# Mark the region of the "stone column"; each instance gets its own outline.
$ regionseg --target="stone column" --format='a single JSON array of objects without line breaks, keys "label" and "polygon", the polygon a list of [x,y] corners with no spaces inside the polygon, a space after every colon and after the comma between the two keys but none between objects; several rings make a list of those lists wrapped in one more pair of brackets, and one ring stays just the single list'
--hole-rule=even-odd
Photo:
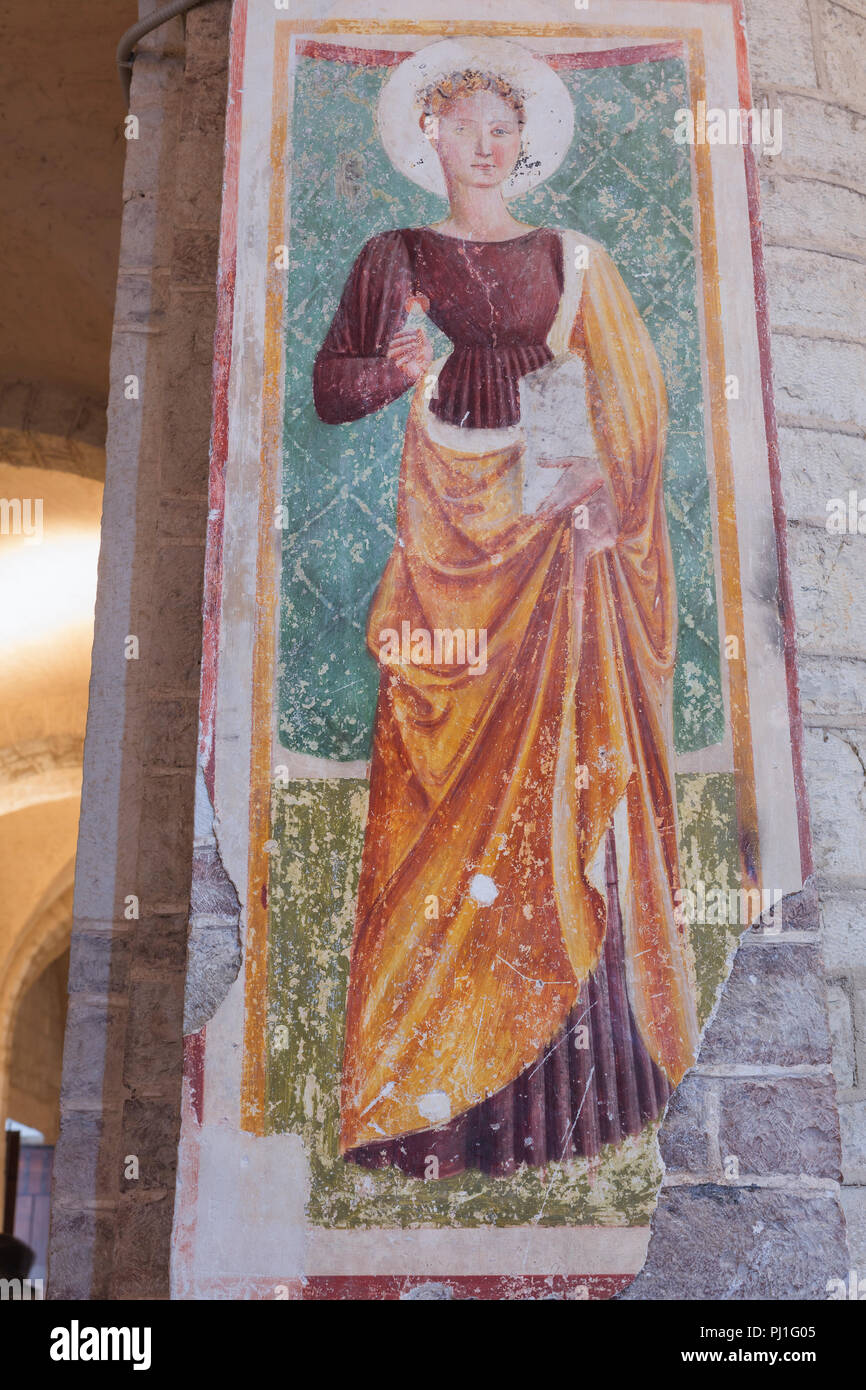
[{"label": "stone column", "polygon": [[182,1062],[182,1020],[192,851],[204,542],[206,525],[212,365],[230,11],[228,0],[216,0],[153,32],[137,49],[130,110],[139,120],[138,138],[128,140],[121,249],[112,355],[105,503],[78,857],[60,1138],[56,1154],[49,1281],[52,1298],[162,1298],[168,1295],[169,1252],[174,1196]]},{"label": "stone column", "polygon": [[[140,138],[129,142],[112,368],[107,481],[77,879],[60,1139],[56,1162],[49,1294],[54,1297],[166,1298],[179,1116],[183,997],[189,902],[213,336],[230,0],[214,0],[151,35],[139,48],[131,95]],[[864,272],[866,180],[858,162],[865,115],[854,68],[866,18],[855,0],[752,0],[747,17],[757,98],[783,110],[784,144],[778,158],[760,162],[774,366],[797,617],[818,880],[784,909],[781,934],[748,932],[698,1063],[673,1102],[661,1141],[668,1168],[646,1269],[624,1297],[823,1298],[828,1274],[844,1274],[848,1262],[838,1188],[840,1162],[818,901],[824,914],[845,1141],[846,1202],[863,1271],[866,1110],[861,1032],[863,1027],[866,864],[863,738],[866,710],[862,537],[833,537],[825,530],[825,504],[864,477]],[[128,377],[138,377],[138,400],[124,393]]]}]

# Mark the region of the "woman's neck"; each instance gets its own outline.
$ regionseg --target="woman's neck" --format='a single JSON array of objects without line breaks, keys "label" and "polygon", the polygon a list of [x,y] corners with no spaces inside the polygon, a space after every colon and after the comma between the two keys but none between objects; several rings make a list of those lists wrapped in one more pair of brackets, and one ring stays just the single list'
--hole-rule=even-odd
[{"label": "woman's neck", "polygon": [[435,224],[435,229],[443,234],[466,240],[489,241],[508,240],[529,229],[527,225],[518,221],[508,211],[499,189],[456,184],[449,188],[450,216],[442,222]]}]

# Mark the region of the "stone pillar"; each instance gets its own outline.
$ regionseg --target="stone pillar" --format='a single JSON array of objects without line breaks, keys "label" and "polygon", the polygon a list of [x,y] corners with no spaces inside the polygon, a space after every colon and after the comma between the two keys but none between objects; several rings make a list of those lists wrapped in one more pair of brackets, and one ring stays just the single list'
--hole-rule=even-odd
[{"label": "stone pillar", "polygon": [[[230,0],[213,0],[144,40],[136,62],[131,101],[141,137],[129,143],[112,371],[106,496],[78,864],[60,1140],[56,1160],[49,1296],[166,1298],[179,1116],[183,996],[189,901],[213,335]],[[863,738],[866,719],[860,537],[830,537],[825,528],[826,503],[864,475],[864,280],[866,180],[856,158],[866,119],[854,68],[866,18],[854,0],[751,0],[748,17],[756,96],[783,111],[784,143],[779,157],[761,162],[773,353],[800,653],[818,881],[784,906],[782,934],[749,931],[698,1062],[674,1101],[661,1140],[668,1168],[646,1269],[624,1297],[823,1298],[828,1274],[844,1274],[848,1261],[838,1190],[840,1161],[816,887],[824,916],[845,1139],[845,1201],[865,1272],[866,1105],[863,1088],[864,966],[866,873]],[[140,399],[126,399],[124,381],[138,376]],[[138,659],[126,659],[129,636],[139,640]]]},{"label": "stone pillar", "polygon": [[770,104],[782,107],[787,125],[783,151],[762,180],[777,403],[799,641],[799,661],[806,739],[807,775],[823,924],[833,1050],[842,1134],[843,1204],[847,1215],[852,1264],[866,1275],[866,767],[866,599],[863,586],[866,535],[828,533],[828,501],[848,499],[851,488],[866,502],[866,157],[866,100],[863,83],[866,7],[858,0],[803,0],[803,4],[774,4],[750,15],[758,88]]},{"label": "stone pillar", "polygon": [[49,1281],[53,1298],[163,1298],[168,1294],[169,1250],[174,1197],[182,1059],[182,1019],[192,850],[204,542],[206,525],[212,365],[230,11],[228,0],[217,0],[159,29],[140,44],[135,64],[130,108],[140,122],[138,138],[128,140],[120,263],[112,354],[105,502],[77,871],[60,1139],[56,1155]]}]

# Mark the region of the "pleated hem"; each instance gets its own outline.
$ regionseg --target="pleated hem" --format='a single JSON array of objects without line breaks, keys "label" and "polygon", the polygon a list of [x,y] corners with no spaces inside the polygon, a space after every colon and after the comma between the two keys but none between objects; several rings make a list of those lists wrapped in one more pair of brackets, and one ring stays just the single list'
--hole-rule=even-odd
[{"label": "pleated hem", "polygon": [[367,1168],[396,1167],[408,1175],[425,1179],[444,1178],[472,1169],[502,1177],[524,1166],[538,1167],[579,1157],[594,1158],[605,1144],[618,1144],[660,1117],[671,1094],[671,1084],[649,1054],[638,1031],[627,993],[624,946],[617,888],[615,846],[611,830],[606,845],[608,924],[604,948],[598,967],[585,984],[561,1031],[536,1060],[508,1085],[447,1124],[347,1151],[346,1160]]}]

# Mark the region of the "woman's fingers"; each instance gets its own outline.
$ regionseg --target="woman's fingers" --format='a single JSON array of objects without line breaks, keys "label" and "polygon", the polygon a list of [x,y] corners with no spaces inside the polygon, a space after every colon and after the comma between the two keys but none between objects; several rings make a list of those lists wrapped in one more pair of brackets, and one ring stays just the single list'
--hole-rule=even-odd
[{"label": "woman's fingers", "polygon": [[432,361],[432,347],[423,329],[412,331],[402,330],[393,336],[386,351],[389,357],[395,356],[399,353],[409,351],[412,356],[421,358],[429,353]]},{"label": "woman's fingers", "polygon": [[401,368],[406,369],[415,364],[419,364],[419,359],[416,352],[410,350],[403,352],[388,353],[389,358],[395,362]]},{"label": "woman's fingers", "polygon": [[433,360],[432,346],[422,328],[415,331],[402,331],[394,335],[388,346],[386,355],[388,359],[393,361],[413,380],[417,380]]},{"label": "woman's fingers", "polygon": [[394,336],[387,349],[387,356],[392,357],[408,353],[416,354],[420,352],[422,346],[419,340],[419,335],[415,333],[402,333]]}]

